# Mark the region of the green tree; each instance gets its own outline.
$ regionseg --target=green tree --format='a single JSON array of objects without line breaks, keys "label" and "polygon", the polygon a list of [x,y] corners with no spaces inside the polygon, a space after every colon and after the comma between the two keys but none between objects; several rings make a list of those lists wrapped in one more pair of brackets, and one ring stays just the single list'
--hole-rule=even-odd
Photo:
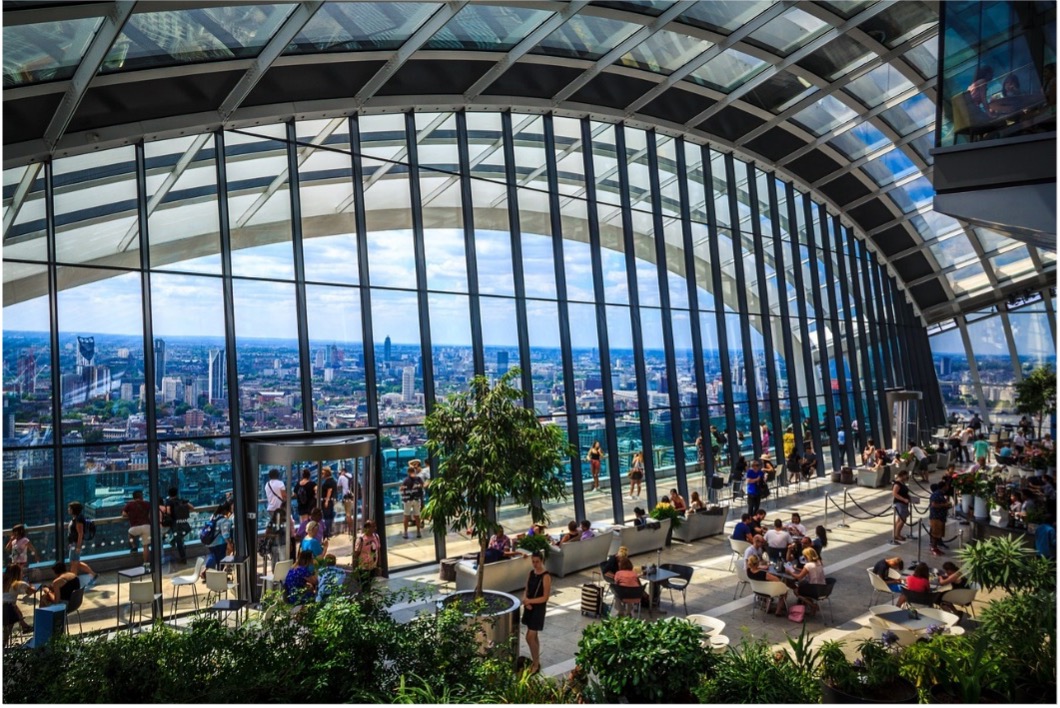
[{"label": "green tree", "polygon": [[1055,413],[1057,401],[1056,372],[1050,366],[1041,366],[1036,368],[1021,381],[1016,384],[1016,403],[1018,412],[1036,416],[1038,422],[1037,431],[1037,437],[1041,438],[1043,422],[1045,415]]},{"label": "green tree", "polygon": [[440,536],[450,529],[458,533],[472,528],[479,543],[479,559],[475,597],[481,597],[486,548],[491,535],[501,529],[495,514],[504,499],[510,497],[516,505],[528,507],[534,522],[548,523],[548,515],[543,506],[545,502],[564,498],[566,494],[560,471],[576,450],[567,442],[560,427],[542,424],[532,409],[521,406],[523,393],[510,384],[520,373],[518,368],[512,368],[492,387],[486,377],[478,375],[470,383],[468,391],[455,393],[437,405],[424,422],[428,438],[426,445],[429,453],[438,461],[438,473],[431,483],[431,494],[423,515],[431,521],[434,533]]}]

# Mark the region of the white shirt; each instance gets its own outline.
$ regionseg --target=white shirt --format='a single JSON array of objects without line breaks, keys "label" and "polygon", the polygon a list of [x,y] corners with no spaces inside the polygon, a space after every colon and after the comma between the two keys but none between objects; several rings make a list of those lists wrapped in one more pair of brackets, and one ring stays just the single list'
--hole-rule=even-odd
[{"label": "white shirt", "polygon": [[924,460],[927,456],[927,453],[923,449],[918,446],[913,446],[910,451],[918,461]]},{"label": "white shirt", "polygon": [[744,561],[745,565],[751,556],[757,556],[761,559],[765,558],[764,557],[764,549],[758,549],[753,545],[745,550],[744,555]]},{"label": "white shirt", "polygon": [[342,473],[337,477],[338,493],[338,498],[341,500],[350,492],[350,477],[347,473]]},{"label": "white shirt", "polygon": [[1020,433],[1018,431],[1011,441],[1014,447],[1024,447],[1026,443],[1026,438]]},{"label": "white shirt", "polygon": [[771,529],[764,534],[765,541],[770,548],[777,549],[785,548],[793,542],[791,536],[787,531],[781,530]]},{"label": "white shirt", "polygon": [[806,528],[802,523],[789,522],[785,528],[793,535],[806,536]]},{"label": "white shirt", "polygon": [[283,506],[283,494],[285,490],[285,484],[279,479],[270,479],[265,485],[267,505],[267,511],[272,512],[278,510]]}]

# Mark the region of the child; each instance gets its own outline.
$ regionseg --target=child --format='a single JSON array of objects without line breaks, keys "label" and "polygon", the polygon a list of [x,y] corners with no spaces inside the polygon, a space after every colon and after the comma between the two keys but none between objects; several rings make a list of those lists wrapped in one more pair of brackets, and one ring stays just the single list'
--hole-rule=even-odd
[{"label": "child", "polygon": [[39,562],[39,555],[35,548],[27,536],[24,524],[15,524],[12,528],[12,535],[5,547],[10,555],[10,563],[21,568],[23,577],[27,576],[28,566],[28,557],[29,553],[33,554],[35,561]]}]

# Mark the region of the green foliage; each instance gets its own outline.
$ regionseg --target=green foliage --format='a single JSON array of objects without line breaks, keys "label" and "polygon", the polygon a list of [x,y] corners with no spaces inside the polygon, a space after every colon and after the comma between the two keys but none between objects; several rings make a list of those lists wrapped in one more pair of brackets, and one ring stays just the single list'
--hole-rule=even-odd
[{"label": "green foliage", "polygon": [[426,445],[429,453],[439,460],[438,473],[432,480],[430,497],[422,514],[430,520],[435,534],[441,536],[451,530],[459,533],[471,529],[479,541],[480,557],[476,594],[481,596],[485,550],[490,537],[502,528],[496,518],[496,510],[507,497],[517,505],[528,508],[534,522],[548,523],[544,503],[566,497],[565,485],[560,474],[567,460],[577,452],[566,440],[563,430],[558,426],[541,424],[533,409],[522,406],[523,393],[510,384],[519,374],[519,368],[512,368],[493,387],[485,376],[477,376],[470,382],[468,391],[455,393],[437,405],[424,422],[428,438]]},{"label": "green foliage", "polygon": [[902,650],[895,642],[890,644],[874,639],[866,639],[858,645],[859,658],[852,663],[847,658],[843,650],[843,641],[826,641],[819,651],[821,678],[836,689],[853,696],[874,697],[878,695],[900,677]]},{"label": "green foliage", "polygon": [[980,701],[982,689],[991,689],[1001,693],[1007,693],[1010,678],[1004,657],[999,654],[981,634],[974,641],[968,637],[939,634],[924,641],[918,642],[907,648],[902,654],[901,675],[913,682],[923,698],[930,698],[930,686],[937,684],[944,685],[948,693],[963,703],[974,704]]},{"label": "green foliage", "polygon": [[721,656],[710,675],[694,692],[701,703],[744,703],[784,705],[821,702],[820,685],[816,678],[816,654],[808,649],[805,628],[798,640],[788,639],[793,652],[773,651],[768,643],[761,639],[751,642],[743,641],[738,650],[730,650]]},{"label": "green foliage", "polygon": [[671,529],[677,529],[683,521],[683,517],[679,513],[673,505],[661,502],[648,513],[650,517],[657,520],[671,519]]},{"label": "green foliage", "polygon": [[636,702],[652,703],[682,701],[689,697],[702,676],[716,663],[716,657],[701,646],[702,631],[698,626],[681,619],[651,623],[628,617],[614,617],[588,626],[583,632],[576,658],[577,665],[594,676],[596,684],[608,702],[614,702],[620,697]]},{"label": "green foliage", "polygon": [[1016,395],[1016,407],[1019,412],[1035,416],[1038,420],[1038,437],[1040,438],[1044,416],[1057,412],[1057,402],[1056,373],[1050,366],[1039,366],[1015,385]]},{"label": "green foliage", "polygon": [[964,547],[958,552],[963,576],[989,590],[1002,588],[1010,592],[1048,590],[1056,590],[1055,568],[1051,562],[1037,555],[1014,536],[1008,535],[989,538]]},{"label": "green foliage", "polygon": [[985,607],[979,617],[981,624],[976,633],[986,638],[990,652],[1004,661],[1018,691],[1050,685],[1055,693],[1057,660],[1056,643],[1056,589],[1020,592],[996,600]]},{"label": "green foliage", "polygon": [[525,535],[518,540],[515,545],[517,548],[525,550],[531,553],[540,552],[545,560],[548,558],[552,549],[551,543],[547,536],[536,534],[534,535]]}]

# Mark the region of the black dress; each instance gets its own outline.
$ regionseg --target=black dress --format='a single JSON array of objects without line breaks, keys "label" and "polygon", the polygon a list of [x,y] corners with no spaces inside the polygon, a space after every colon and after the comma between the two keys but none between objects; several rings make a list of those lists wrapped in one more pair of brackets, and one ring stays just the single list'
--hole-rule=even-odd
[{"label": "black dress", "polygon": [[[525,605],[522,618],[522,622],[528,629],[538,631],[543,630],[547,603]],[[548,575],[547,570],[540,575],[531,570],[528,577],[526,588],[526,595],[528,599],[541,598],[544,594],[544,576]]]}]

